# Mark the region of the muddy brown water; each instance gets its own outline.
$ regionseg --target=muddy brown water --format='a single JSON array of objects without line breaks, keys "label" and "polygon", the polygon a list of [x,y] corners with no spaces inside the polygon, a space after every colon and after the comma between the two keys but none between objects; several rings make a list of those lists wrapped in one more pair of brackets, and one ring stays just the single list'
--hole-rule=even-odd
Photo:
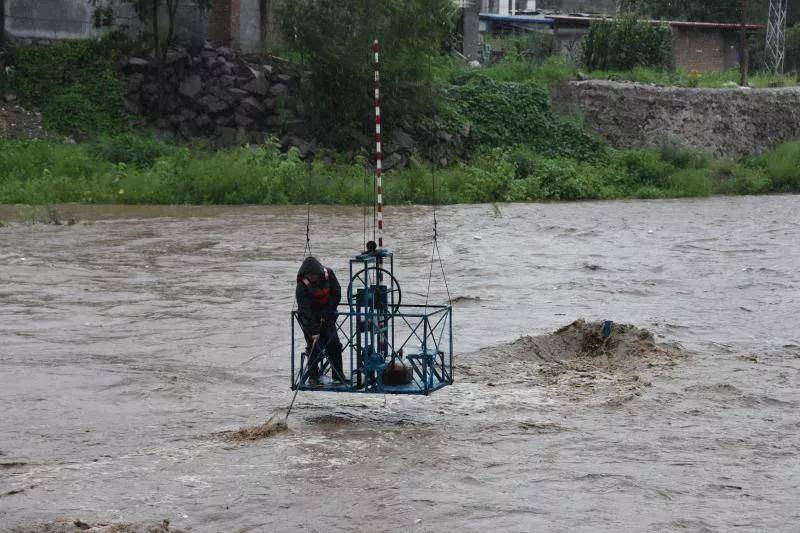
[{"label": "muddy brown water", "polygon": [[[800,509],[800,196],[500,206],[501,217],[488,205],[441,207],[439,227],[455,309],[456,359],[471,375],[429,398],[374,397],[301,393],[290,420],[290,430],[265,440],[239,445],[213,435],[264,421],[274,408],[289,404],[288,335],[294,276],[303,252],[305,208],[239,208],[59,207],[62,215],[80,220],[74,226],[12,225],[0,228],[0,528],[66,516],[89,520],[170,520],[173,526],[194,531],[727,531],[798,531]],[[487,348],[559,328],[580,317],[631,323],[655,333],[657,342],[680,343],[689,355],[673,366],[652,369],[633,397],[608,402],[615,380],[601,371],[584,373],[585,381],[611,383],[571,396],[558,388],[569,383],[536,380],[536,368],[485,357]],[[409,206],[388,210],[388,242],[394,247],[405,294],[424,293],[430,249],[431,208]],[[347,257],[363,243],[360,209],[322,207],[312,219],[312,250],[338,271],[345,271]],[[435,282],[435,300],[446,298],[442,286]],[[14,208],[0,208],[0,219],[10,219]]]}]

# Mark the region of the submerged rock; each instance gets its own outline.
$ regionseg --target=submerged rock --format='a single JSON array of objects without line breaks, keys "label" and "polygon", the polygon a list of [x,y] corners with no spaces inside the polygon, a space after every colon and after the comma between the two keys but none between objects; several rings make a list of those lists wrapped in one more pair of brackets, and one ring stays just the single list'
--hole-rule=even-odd
[{"label": "submerged rock", "polygon": [[672,366],[685,354],[680,347],[657,344],[651,332],[629,324],[611,324],[604,335],[604,321],[590,322],[580,319],[549,334],[523,337],[511,343],[483,349],[473,354],[462,357],[456,372],[466,377],[466,381],[489,383],[493,386],[526,386],[546,388],[550,394],[585,400],[596,400],[606,403],[617,403],[628,400],[639,394],[655,371]]}]

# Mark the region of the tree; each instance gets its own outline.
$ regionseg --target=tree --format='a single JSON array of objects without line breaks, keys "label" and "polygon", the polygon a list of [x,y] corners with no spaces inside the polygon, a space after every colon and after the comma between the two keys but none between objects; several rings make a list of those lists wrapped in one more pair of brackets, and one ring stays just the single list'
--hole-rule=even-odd
[{"label": "tree", "polygon": [[455,3],[451,0],[295,0],[281,3],[278,14],[283,33],[290,45],[300,54],[311,73],[311,94],[310,105],[315,122],[312,126],[322,138],[331,141],[345,137],[364,121],[370,108],[373,74],[372,41],[379,38],[381,46],[381,80],[383,99],[383,118],[388,121],[401,117],[416,118],[430,110],[427,104],[432,93],[430,86],[434,62],[450,45],[455,21]]},{"label": "tree", "polygon": [[[150,26],[153,53],[157,63],[159,92],[158,96],[159,104],[159,112],[163,111],[165,84],[165,68],[169,50],[174,44],[176,36],[175,31],[175,24],[179,8],[185,0],[123,0],[133,6],[142,22]],[[210,8],[213,0],[194,0],[194,4],[201,9],[206,9]]]},{"label": "tree", "polygon": [[582,44],[582,60],[588,70],[630,70],[636,67],[664,68],[669,60],[669,48],[670,30],[666,24],[653,24],[638,18],[636,14],[628,13],[614,19],[604,19],[593,22]]},{"label": "tree", "polygon": [[[738,1],[722,0],[622,0],[621,7],[628,10],[638,11],[653,18],[665,20],[682,20],[704,22],[725,22],[729,23],[740,22],[741,7]],[[768,0],[753,0],[748,10],[748,22],[763,22],[766,18],[766,14],[768,6]]]}]

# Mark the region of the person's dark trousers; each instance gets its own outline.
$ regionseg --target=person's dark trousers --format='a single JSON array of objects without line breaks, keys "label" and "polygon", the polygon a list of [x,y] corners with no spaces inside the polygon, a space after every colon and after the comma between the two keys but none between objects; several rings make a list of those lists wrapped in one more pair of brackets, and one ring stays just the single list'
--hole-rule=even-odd
[{"label": "person's dark trousers", "polygon": [[345,379],[343,370],[342,355],[343,348],[339,338],[336,326],[336,319],[333,318],[323,323],[321,327],[319,343],[321,347],[324,347],[326,354],[331,365],[331,375],[333,379],[343,380]]},{"label": "person's dark trousers", "polygon": [[[343,348],[338,336],[335,319],[332,319],[322,324],[320,328],[320,337],[312,353],[308,355],[308,377],[316,379],[320,377],[322,365],[322,357],[321,350],[324,349],[332,369],[332,378],[344,380],[342,357]],[[304,334],[309,349],[313,344],[312,335],[304,329]]]}]

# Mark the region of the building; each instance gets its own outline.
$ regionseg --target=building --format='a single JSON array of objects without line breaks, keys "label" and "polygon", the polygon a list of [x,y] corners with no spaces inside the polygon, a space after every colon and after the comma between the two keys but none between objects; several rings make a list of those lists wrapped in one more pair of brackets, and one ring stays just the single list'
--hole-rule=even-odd
[{"label": "building", "polygon": [[[97,25],[95,16],[98,8],[109,9],[113,18],[112,23],[134,34],[142,30],[142,24],[130,3],[120,0],[100,0],[96,2],[89,0],[0,0],[0,6],[5,5],[5,17],[4,22],[6,38],[11,41],[36,42],[68,39],[89,38],[97,35],[104,30]],[[254,52],[262,49],[270,17],[271,0],[214,0],[210,10],[200,9],[194,0],[183,0],[176,18],[176,33],[180,39],[194,37],[208,39],[221,44],[231,45],[245,52]]]},{"label": "building", "polygon": [[[721,71],[736,67],[739,61],[739,33],[742,27],[737,24],[676,21],[663,21],[651,20],[650,24],[667,24],[672,32],[671,44],[674,67],[690,71]],[[553,50],[560,54],[577,59],[580,55],[582,43],[592,23],[601,20],[601,16],[546,14],[540,12],[529,14],[491,13],[481,12],[479,28],[482,34],[491,34],[515,32],[538,32],[553,35]],[[746,31],[751,32],[764,31],[764,25],[745,25]]]},{"label": "building", "polygon": [[[649,21],[653,24],[669,24],[672,36],[672,50],[674,67],[689,71],[722,71],[737,67],[739,60],[739,33],[742,26],[734,24],[675,21]],[[595,17],[585,17],[555,15],[546,17],[553,21],[554,49],[568,55],[575,55],[580,49],[580,44],[587,33],[592,22],[599,19]],[[762,31],[766,28],[762,25],[746,25],[746,31],[751,32]]]},{"label": "building", "polygon": [[618,0],[481,0],[481,13],[500,15],[528,15],[538,13],[590,14],[601,15],[614,15],[617,11]]}]

